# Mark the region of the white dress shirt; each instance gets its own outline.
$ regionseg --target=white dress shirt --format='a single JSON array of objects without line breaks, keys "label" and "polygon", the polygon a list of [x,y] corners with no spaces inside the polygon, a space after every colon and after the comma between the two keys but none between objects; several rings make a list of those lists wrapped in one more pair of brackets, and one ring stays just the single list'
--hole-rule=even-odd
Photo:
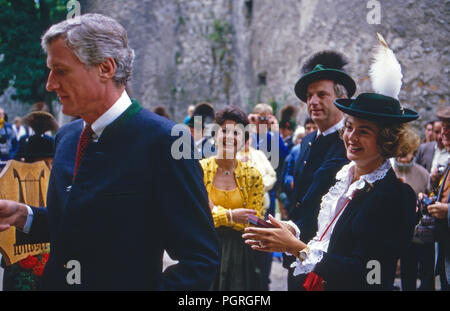
[{"label": "white dress shirt", "polygon": [[447,163],[450,157],[450,152],[447,151],[446,148],[440,149],[439,148],[437,143],[435,143],[434,148],[435,150],[432,162],[431,171],[432,171],[438,167],[439,166],[446,166]]},{"label": "white dress shirt", "polygon": [[344,126],[344,119],[341,119],[338,123],[328,129],[322,133],[318,128],[317,133],[317,137],[322,134],[324,136],[326,136],[335,132],[343,128]]}]

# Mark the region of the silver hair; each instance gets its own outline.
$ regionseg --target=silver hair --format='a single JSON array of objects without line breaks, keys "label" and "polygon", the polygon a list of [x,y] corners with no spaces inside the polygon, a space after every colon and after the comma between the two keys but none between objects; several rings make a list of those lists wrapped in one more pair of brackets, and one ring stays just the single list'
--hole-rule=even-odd
[{"label": "silver hair", "polygon": [[63,38],[68,48],[72,50],[79,60],[88,67],[99,65],[108,58],[113,58],[116,64],[116,69],[113,81],[119,86],[125,86],[131,78],[133,62],[135,55],[134,50],[128,46],[128,38],[126,30],[114,19],[100,14],[85,14],[73,19],[66,20],[54,25],[42,36],[41,43],[43,49],[47,54],[49,45],[55,40],[59,38]]},{"label": "silver hair", "polygon": [[346,88],[342,85],[337,83],[334,84],[334,89],[336,97],[336,98],[347,97],[347,92]]}]

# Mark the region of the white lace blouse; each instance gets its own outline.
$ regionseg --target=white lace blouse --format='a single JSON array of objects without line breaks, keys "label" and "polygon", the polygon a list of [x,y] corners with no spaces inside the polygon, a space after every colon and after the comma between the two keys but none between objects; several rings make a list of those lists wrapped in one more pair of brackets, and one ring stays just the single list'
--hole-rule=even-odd
[{"label": "white lace blouse", "polygon": [[[350,199],[355,190],[363,189],[366,183],[373,183],[384,178],[391,167],[391,163],[387,160],[380,166],[371,173],[361,176],[356,182],[352,183],[355,167],[354,161],[346,165],[337,173],[336,178],[337,182],[322,199],[321,205],[318,217],[318,230],[315,237],[308,243],[310,250],[309,254],[304,261],[296,260],[291,267],[295,267],[294,275],[306,274],[314,270],[316,264],[322,260],[323,252],[327,251],[331,236],[335,225],[343,212],[336,216],[344,205],[348,199]],[[290,226],[295,226],[295,231],[299,232],[298,228],[294,224],[290,222]],[[327,231],[327,228],[335,217],[335,220]]]}]

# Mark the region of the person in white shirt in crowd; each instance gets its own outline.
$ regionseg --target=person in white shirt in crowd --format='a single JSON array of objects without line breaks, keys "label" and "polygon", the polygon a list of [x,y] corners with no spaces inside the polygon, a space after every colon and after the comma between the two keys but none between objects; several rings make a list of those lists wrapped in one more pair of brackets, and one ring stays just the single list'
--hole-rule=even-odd
[{"label": "person in white shirt in crowd", "polygon": [[[245,144],[244,148],[237,153],[236,158],[242,162],[246,162],[258,170],[262,176],[263,182],[265,187],[264,202],[266,213],[270,206],[270,201],[269,192],[274,186],[277,180],[276,173],[263,151],[251,147],[251,137]],[[259,252],[256,252],[255,257],[256,264],[261,272],[261,289],[267,291],[269,290],[271,265],[272,261],[272,254],[268,254]]]},{"label": "person in white shirt in crowd", "polygon": [[442,141],[442,135],[441,131],[442,125],[442,121],[438,120],[434,122],[433,128],[435,137],[435,141],[424,143],[420,145],[415,161],[419,164],[426,168],[431,174],[431,181],[432,187],[436,187],[439,180],[450,156],[450,153],[446,149]]}]

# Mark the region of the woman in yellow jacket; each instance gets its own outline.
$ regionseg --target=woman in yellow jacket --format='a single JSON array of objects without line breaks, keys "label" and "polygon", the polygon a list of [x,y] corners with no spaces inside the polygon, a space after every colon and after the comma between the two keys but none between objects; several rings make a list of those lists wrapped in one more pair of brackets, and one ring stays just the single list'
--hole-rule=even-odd
[{"label": "woman in yellow jacket", "polygon": [[200,162],[204,172],[204,181],[208,194],[215,226],[221,243],[222,255],[220,270],[211,290],[259,290],[261,285],[260,274],[255,264],[254,251],[242,241],[242,235],[244,228],[248,226],[248,215],[252,214],[264,218],[264,197],[265,187],[260,173],[253,167],[236,159],[236,154],[243,146],[249,135],[243,128],[248,125],[247,115],[237,107],[227,107],[216,114],[216,123],[221,127],[217,129],[216,137],[217,155],[204,160]]}]

